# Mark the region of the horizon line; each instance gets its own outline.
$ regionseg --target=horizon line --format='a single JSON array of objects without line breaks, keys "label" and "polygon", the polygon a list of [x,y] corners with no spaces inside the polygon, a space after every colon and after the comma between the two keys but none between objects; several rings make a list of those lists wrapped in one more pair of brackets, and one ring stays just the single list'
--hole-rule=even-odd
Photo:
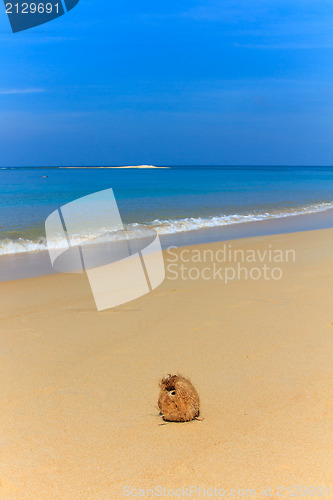
[{"label": "horizon line", "polygon": [[[309,164],[305,165],[271,164],[204,164],[164,164],[156,165],[155,168],[178,167],[203,167],[238,168],[251,168],[255,167],[268,168],[276,167],[289,168],[308,168],[312,167],[329,168],[333,168],[333,164],[329,165]],[[41,166],[21,165],[9,166],[1,165],[0,169],[17,169],[21,168],[38,169],[109,169],[123,169],[128,168],[139,169],[140,165],[134,166],[104,165],[72,165],[64,166],[60,165],[56,166],[48,165]],[[141,169],[144,169],[141,165]]]}]

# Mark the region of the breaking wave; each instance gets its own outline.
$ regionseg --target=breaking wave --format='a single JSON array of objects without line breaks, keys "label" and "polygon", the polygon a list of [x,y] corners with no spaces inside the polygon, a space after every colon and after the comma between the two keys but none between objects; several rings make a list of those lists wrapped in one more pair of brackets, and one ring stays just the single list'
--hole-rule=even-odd
[{"label": "breaking wave", "polygon": [[[126,226],[125,231],[111,231],[107,227],[100,234],[93,234],[89,233],[76,235],[74,243],[78,245],[91,240],[105,241],[122,239],[126,236],[130,238],[138,238],[148,235],[153,228],[159,235],[176,233],[229,225],[295,216],[326,211],[333,208],[333,202],[317,203],[297,208],[268,212],[243,214],[219,215],[207,217],[191,217],[179,219],[156,219],[152,221],[144,223],[133,223]],[[48,250],[47,242],[45,237],[40,237],[36,239],[19,238],[14,240],[8,238],[0,239],[0,255]],[[67,248],[67,244],[60,235],[58,239],[54,238],[51,245],[51,249],[56,249]]]}]

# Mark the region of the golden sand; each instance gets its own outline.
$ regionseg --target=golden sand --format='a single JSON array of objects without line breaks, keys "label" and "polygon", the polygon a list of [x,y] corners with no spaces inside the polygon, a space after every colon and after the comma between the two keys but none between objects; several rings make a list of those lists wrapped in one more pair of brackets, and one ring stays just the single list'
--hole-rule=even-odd
[{"label": "golden sand", "polygon": [[[256,490],[256,498],[261,497],[261,487],[271,488],[272,498],[277,498],[278,487],[329,487],[333,474],[333,230],[316,231],[232,241],[233,248],[259,250],[269,248],[295,251],[296,261],[278,263],[283,273],[282,279],[234,280],[226,284],[220,279],[178,280],[168,269],[166,281],[152,293],[117,308],[97,313],[86,276],[80,275],[59,275],[1,283],[0,342],[1,422],[0,499],[120,499],[128,489],[164,487],[171,489],[186,487],[223,488],[228,493],[230,488]],[[168,373],[179,372],[189,377],[200,395],[202,421],[162,424],[157,408],[158,381]],[[224,244],[216,243],[197,248],[218,250]],[[200,262],[193,264],[198,268],[212,265]],[[191,498],[201,498],[194,492]]]}]

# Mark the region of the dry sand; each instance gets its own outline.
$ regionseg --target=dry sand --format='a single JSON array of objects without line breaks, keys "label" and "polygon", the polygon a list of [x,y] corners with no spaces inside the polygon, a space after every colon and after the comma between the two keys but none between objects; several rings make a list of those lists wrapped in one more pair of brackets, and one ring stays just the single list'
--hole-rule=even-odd
[{"label": "dry sand", "polygon": [[[272,488],[272,498],[277,498],[277,487],[329,487],[333,473],[333,230],[316,231],[239,240],[232,243],[234,248],[266,249],[270,243],[274,249],[295,249],[297,261],[281,264],[283,276],[280,280],[234,281],[227,285],[221,280],[170,280],[170,272],[160,287],[148,295],[112,310],[97,313],[86,277],[82,275],[58,275],[1,283],[0,343],[1,403],[0,430],[0,499],[123,499],[123,488],[185,487],[224,488],[227,496],[230,488],[256,489],[256,498],[261,498],[261,487]],[[203,421],[163,424],[157,409],[158,379],[168,373],[178,371],[191,378],[200,395]],[[220,249],[224,242],[200,247]],[[193,493],[191,498],[203,498],[203,494]]]}]

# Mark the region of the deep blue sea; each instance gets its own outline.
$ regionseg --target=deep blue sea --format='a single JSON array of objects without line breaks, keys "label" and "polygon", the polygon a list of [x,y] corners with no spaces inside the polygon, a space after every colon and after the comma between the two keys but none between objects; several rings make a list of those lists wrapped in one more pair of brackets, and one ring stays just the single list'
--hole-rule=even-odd
[{"label": "deep blue sea", "polygon": [[147,228],[154,227],[161,234],[175,233],[208,227],[221,226],[256,220],[261,220],[323,211],[333,207],[333,167],[260,167],[174,166],[169,168],[145,169],[83,168],[0,168],[0,254],[15,253],[46,249],[44,222],[48,215],[60,206],[83,196],[109,188],[113,188],[123,222],[133,235],[138,235]]}]

